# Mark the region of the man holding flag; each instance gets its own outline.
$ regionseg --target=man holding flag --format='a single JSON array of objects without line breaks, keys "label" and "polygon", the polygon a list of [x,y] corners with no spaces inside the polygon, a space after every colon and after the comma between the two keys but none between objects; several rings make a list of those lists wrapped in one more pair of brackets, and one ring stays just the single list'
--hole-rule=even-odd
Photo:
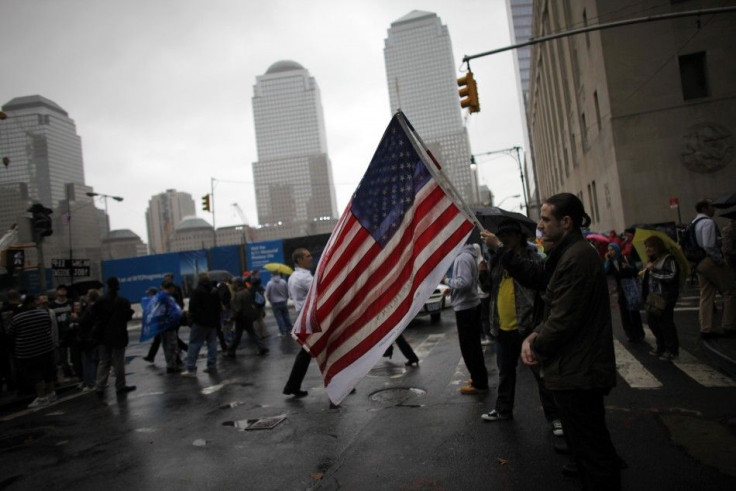
[{"label": "man holding flag", "polygon": [[[308,292],[313,281],[313,277],[311,271],[313,264],[313,257],[307,249],[299,248],[293,252],[292,257],[295,268],[294,273],[289,277],[288,284],[289,294],[295,304],[295,308],[297,315],[301,312],[307,297]],[[297,355],[289,378],[283,392],[286,395],[292,395],[298,398],[305,397],[309,393],[301,389],[301,385],[307,371],[311,358],[310,354],[305,349],[301,349]]]},{"label": "man holding flag", "polygon": [[472,230],[474,216],[441,173],[439,165],[423,144],[400,111],[392,119],[361,182],[333,232],[322,256],[292,334],[318,362],[332,404],[339,404],[358,382],[375,364],[413,318],[437,286]]}]

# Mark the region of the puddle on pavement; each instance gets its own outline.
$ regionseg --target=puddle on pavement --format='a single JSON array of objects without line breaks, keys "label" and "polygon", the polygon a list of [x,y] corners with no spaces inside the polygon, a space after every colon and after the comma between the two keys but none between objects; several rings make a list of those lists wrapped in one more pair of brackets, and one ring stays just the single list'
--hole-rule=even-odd
[{"label": "puddle on pavement", "polygon": [[46,435],[46,431],[37,430],[7,437],[0,439],[0,450],[7,450],[18,447],[31,445]]},{"label": "puddle on pavement", "polygon": [[207,444],[207,440],[202,439],[198,439],[193,441],[193,446],[202,447],[206,446]]},{"label": "puddle on pavement", "polygon": [[254,419],[249,419],[234,421],[226,421],[221,424],[224,426],[231,426],[240,431],[272,429],[285,420],[287,416],[284,414],[278,416]]},{"label": "puddle on pavement", "polygon": [[400,366],[389,364],[381,364],[383,365],[376,366],[368,372],[368,376],[375,377],[384,377],[397,378],[402,376],[406,373],[406,369]]},{"label": "puddle on pavement", "polygon": [[240,401],[232,401],[234,402],[227,403],[218,407],[221,409],[228,409],[236,407],[244,404],[244,402]]},{"label": "puddle on pavement", "polygon": [[370,399],[373,401],[395,406],[410,407],[421,407],[422,405],[417,401],[426,395],[426,391],[422,389],[411,387],[402,387],[400,388],[390,388],[378,390],[370,395]]}]

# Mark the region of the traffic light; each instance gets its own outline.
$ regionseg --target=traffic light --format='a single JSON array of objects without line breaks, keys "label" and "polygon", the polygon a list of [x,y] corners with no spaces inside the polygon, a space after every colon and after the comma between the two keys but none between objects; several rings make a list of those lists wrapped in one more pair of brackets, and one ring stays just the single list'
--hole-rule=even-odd
[{"label": "traffic light", "polygon": [[202,197],[202,209],[205,211],[211,211],[210,202],[210,195],[208,194],[203,196]]},{"label": "traffic light", "polygon": [[479,112],[480,108],[476,82],[475,82],[472,71],[468,71],[464,77],[457,79],[457,83],[460,88],[458,92],[461,99],[460,104],[462,108],[468,108],[470,113]]},{"label": "traffic light", "polygon": [[34,203],[27,211],[32,214],[31,223],[34,239],[38,240],[53,234],[51,215],[53,211],[39,203]]}]

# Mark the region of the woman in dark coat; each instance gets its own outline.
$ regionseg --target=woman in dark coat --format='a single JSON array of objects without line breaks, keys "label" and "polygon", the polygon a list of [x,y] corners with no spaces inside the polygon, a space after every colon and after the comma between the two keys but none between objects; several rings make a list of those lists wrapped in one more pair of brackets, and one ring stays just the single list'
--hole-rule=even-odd
[{"label": "woman in dark coat", "polygon": [[624,289],[623,282],[632,280],[637,281],[637,270],[631,266],[626,258],[622,256],[620,246],[615,243],[610,243],[608,247],[608,251],[604,265],[606,273],[614,277],[616,285],[620,315],[623,329],[627,337],[630,342],[638,342],[642,341],[644,337],[644,333],[640,311],[638,297],[634,305],[630,305]]}]

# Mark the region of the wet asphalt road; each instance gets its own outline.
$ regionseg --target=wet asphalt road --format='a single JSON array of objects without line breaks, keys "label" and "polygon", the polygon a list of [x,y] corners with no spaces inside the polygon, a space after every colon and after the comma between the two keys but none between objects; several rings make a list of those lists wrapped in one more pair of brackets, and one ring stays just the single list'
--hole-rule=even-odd
[{"label": "wet asphalt road", "polygon": [[[520,366],[515,420],[488,424],[479,418],[495,401],[495,389],[485,396],[462,396],[457,389],[469,377],[461,361],[452,311],[445,310],[440,325],[422,319],[410,325],[405,334],[421,359],[419,368],[405,368],[403,356],[396,349],[392,360],[383,359],[339,408],[330,408],[317,367],[312,363],[303,387],[310,391],[307,398],[295,399],[280,394],[299,346],[289,338],[269,336],[270,355],[259,358],[246,340],[235,361],[220,357],[217,375],[202,374],[205,361],[200,359],[197,379],[165,374],[162,351],[153,366],[142,360],[149,346],[133,342],[128,350],[127,381],[138,386],[136,391],[118,399],[110,388],[104,405],[93,395],[67,388],[58,404],[33,412],[6,404],[0,414],[0,489],[214,489],[302,490],[307,489],[520,489],[577,490],[578,482],[559,473],[567,457],[552,452],[553,439],[541,410],[530,370]],[[736,447],[733,430],[736,419],[736,387],[707,387],[695,381],[681,369],[649,357],[647,345],[624,346],[662,385],[656,389],[631,388],[623,378],[606,402],[609,424],[616,447],[629,466],[622,478],[625,489],[736,489]],[[677,312],[683,347],[707,364],[696,336],[689,336],[697,312]],[[244,430],[239,427],[267,417],[279,422],[272,429]],[[493,388],[497,374],[491,346],[485,355]],[[613,319],[616,337],[625,344],[617,318]],[[269,315],[269,333],[277,332]]]}]

